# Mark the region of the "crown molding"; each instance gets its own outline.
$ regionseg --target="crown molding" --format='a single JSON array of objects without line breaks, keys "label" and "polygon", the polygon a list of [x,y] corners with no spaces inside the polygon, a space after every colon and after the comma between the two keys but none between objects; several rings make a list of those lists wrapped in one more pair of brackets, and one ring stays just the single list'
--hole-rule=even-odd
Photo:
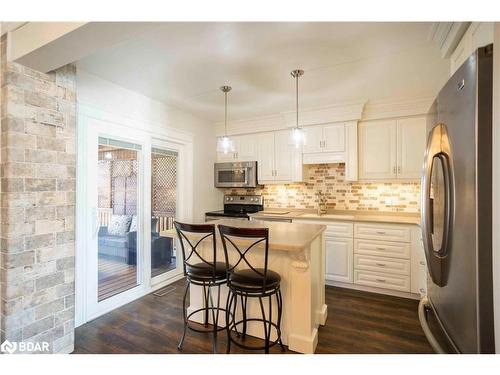
[{"label": "crown molding", "polygon": [[[335,105],[305,109],[300,110],[299,117],[299,125],[302,126],[316,125],[329,123],[360,120],[363,112],[365,101],[357,101],[355,102],[349,102]],[[276,114],[228,122],[228,134],[233,135],[244,134],[267,131],[282,130],[296,126],[296,111],[289,111]],[[224,134],[224,126],[223,122],[214,123],[215,131],[218,136]]]},{"label": "crown molding", "polygon": [[[273,114],[275,115],[264,116],[252,118],[233,121],[229,121],[227,126],[228,134],[233,135],[245,134],[252,133],[286,129],[286,126],[283,117],[279,114]],[[224,134],[224,122],[219,122],[214,124],[216,136],[220,136]]]},{"label": "crown molding", "polygon": [[[330,106],[319,107],[307,109],[303,109],[299,111],[299,126],[318,125],[327,123],[360,120],[362,115],[364,106],[367,101],[358,101],[354,102],[351,102]],[[288,111],[281,113],[285,120],[286,127],[294,127],[296,124],[296,111]]]},{"label": "crown molding", "polygon": [[433,22],[430,27],[428,39],[436,44],[439,48],[441,52],[441,57],[445,58],[449,58],[464,35],[471,23],[472,22]]},{"label": "crown molding", "polygon": [[[299,126],[305,126],[316,125],[339,122],[360,121],[402,117],[426,115],[435,97],[430,95],[425,97],[393,100],[395,99],[350,102],[337,105],[313,108],[301,110],[299,114]],[[288,111],[277,114],[246,119],[228,122],[228,135],[238,135],[277,130],[283,130],[295,126],[295,111]],[[224,122],[219,122],[214,124],[215,132],[217,136],[224,135]]]},{"label": "crown molding", "polygon": [[396,100],[379,100],[369,101],[365,106],[363,113],[362,120],[372,120],[390,118],[426,115],[434,99],[433,95],[428,97]]}]

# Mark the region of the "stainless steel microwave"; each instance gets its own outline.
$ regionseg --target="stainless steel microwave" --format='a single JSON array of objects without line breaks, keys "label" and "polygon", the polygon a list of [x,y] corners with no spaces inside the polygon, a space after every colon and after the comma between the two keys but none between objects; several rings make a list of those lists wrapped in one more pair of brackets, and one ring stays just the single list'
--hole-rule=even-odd
[{"label": "stainless steel microwave", "polygon": [[257,186],[257,164],[256,160],[251,162],[242,162],[214,163],[214,181],[215,187],[224,188],[236,187],[247,188],[252,188]]}]

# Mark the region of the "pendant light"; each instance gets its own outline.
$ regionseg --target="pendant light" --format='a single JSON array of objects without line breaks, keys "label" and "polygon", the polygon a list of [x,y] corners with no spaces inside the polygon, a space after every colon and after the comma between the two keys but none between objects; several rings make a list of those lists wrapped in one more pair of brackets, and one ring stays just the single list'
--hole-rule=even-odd
[{"label": "pendant light", "polygon": [[295,79],[296,97],[296,126],[291,130],[290,137],[290,143],[294,145],[297,149],[306,144],[305,131],[299,127],[299,94],[298,83],[299,77],[303,75],[304,71],[300,69],[296,69],[291,72],[291,76]]},{"label": "pendant light", "polygon": [[217,143],[217,152],[226,154],[230,152],[235,152],[233,141],[227,134],[227,97],[228,93],[232,88],[229,86],[223,86],[219,89],[224,93],[225,99],[225,112],[224,125],[225,127],[224,136],[218,138]]}]

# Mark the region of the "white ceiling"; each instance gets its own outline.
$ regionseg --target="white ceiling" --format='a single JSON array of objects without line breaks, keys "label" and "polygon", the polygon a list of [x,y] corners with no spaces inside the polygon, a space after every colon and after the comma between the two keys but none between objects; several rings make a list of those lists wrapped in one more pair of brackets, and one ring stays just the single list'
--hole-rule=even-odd
[{"label": "white ceiling", "polygon": [[229,97],[229,115],[231,120],[267,115],[294,109],[294,82],[289,72],[296,68],[304,68],[305,74],[300,80],[301,104],[303,108],[331,105],[354,100],[403,99],[435,95],[449,75],[449,62],[440,57],[439,49],[428,38],[430,23],[334,23],[159,23],[137,37],[104,50],[78,62],[78,67],[120,85],[197,115],[212,122],[223,120],[223,95],[218,88],[226,83],[233,87]]}]

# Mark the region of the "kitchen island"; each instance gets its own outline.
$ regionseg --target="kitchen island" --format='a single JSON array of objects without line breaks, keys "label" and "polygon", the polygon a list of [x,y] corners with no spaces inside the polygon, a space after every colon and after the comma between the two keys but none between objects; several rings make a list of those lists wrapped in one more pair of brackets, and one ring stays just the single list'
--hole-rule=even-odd
[{"label": "kitchen island", "polygon": [[[212,223],[216,225],[220,224],[237,227],[269,227],[269,252],[268,265],[269,269],[279,273],[281,277],[281,289],[283,297],[283,312],[281,325],[282,341],[290,350],[302,353],[314,353],[318,339],[318,327],[325,324],[327,316],[327,307],[325,303],[325,256],[324,225],[305,225],[286,223],[265,222],[256,220],[249,221],[233,220],[219,220]],[[187,313],[203,307],[203,291],[201,287],[191,284],[190,291],[190,305]],[[264,333],[262,323],[250,322],[247,329],[249,335],[264,338]],[[248,299],[247,316],[260,317],[261,312],[257,299]],[[224,260],[224,253],[219,234],[217,232],[217,260]],[[263,252],[256,252],[250,256],[250,261],[262,262]],[[223,286],[221,290],[221,306],[224,307],[227,295],[227,287]],[[203,322],[203,315],[199,313],[194,315],[190,318],[197,322]],[[202,249],[204,255],[211,251],[211,247],[207,244]],[[222,313],[219,319],[219,325],[224,325],[224,318]],[[216,289],[213,289],[214,301],[216,301]],[[273,311],[277,312],[277,306],[273,304]],[[241,313],[237,310],[237,320]],[[271,340],[276,337],[272,335]]]}]

